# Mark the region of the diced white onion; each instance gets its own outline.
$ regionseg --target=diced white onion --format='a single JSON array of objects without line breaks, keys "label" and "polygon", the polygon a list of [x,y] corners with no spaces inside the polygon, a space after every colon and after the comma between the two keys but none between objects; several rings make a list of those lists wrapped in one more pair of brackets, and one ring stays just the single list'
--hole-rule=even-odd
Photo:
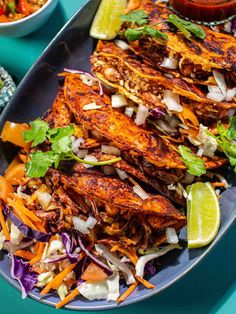
[{"label": "diced white onion", "polygon": [[115,168],[114,167],[109,165],[105,165],[104,167],[103,165],[103,171],[105,175],[112,175],[116,173]]},{"label": "diced white onion", "polygon": [[75,154],[77,152],[81,144],[84,143],[84,139],[80,137],[76,139],[73,137],[72,138],[72,150]]},{"label": "diced white onion", "polygon": [[87,228],[92,229],[93,229],[97,222],[97,221],[94,217],[90,216],[89,216],[86,222],[86,224]]},{"label": "diced white onion", "polygon": [[121,49],[125,51],[126,50],[130,48],[130,47],[126,42],[122,40],[117,39],[114,41],[117,46]]},{"label": "diced white onion", "polygon": [[155,259],[166,254],[170,251],[174,249],[180,249],[181,247],[177,244],[172,244],[170,245],[165,247],[161,249],[155,253],[148,254],[140,257],[135,267],[136,271],[136,275],[142,278],[143,278],[145,265],[150,261]]},{"label": "diced white onion", "polygon": [[149,114],[149,111],[147,107],[141,104],[140,104],[138,108],[138,109],[135,120],[136,125],[140,125],[144,124]]},{"label": "diced white onion", "polygon": [[102,106],[98,105],[94,102],[89,104],[88,104],[84,106],[83,105],[83,110],[87,111],[88,110],[93,110],[102,108]]},{"label": "diced white onion", "polygon": [[211,92],[207,94],[207,98],[216,102],[222,102],[224,99],[225,98],[223,94],[221,93],[215,93]]},{"label": "diced white onion", "polygon": [[73,217],[72,220],[73,220],[74,228],[83,234],[89,234],[89,231],[87,226],[86,221],[83,220],[78,217]]},{"label": "diced white onion", "polygon": [[179,241],[178,236],[174,228],[170,228],[170,227],[166,229],[166,234],[167,242],[170,244],[177,244]]},{"label": "diced white onion", "polygon": [[120,108],[126,106],[128,104],[127,100],[125,96],[118,94],[114,94],[116,95],[112,95],[111,98],[111,104],[113,108]]},{"label": "diced white onion", "polygon": [[[98,162],[98,160],[95,156],[91,155],[86,155],[84,159],[85,161],[94,162]],[[84,167],[86,168],[90,168],[94,167],[94,165],[84,164],[83,162]]]},{"label": "diced white onion", "polygon": [[232,24],[231,21],[228,21],[228,22],[224,24],[224,31],[228,33],[231,33],[231,28]]},{"label": "diced white onion", "polygon": [[59,250],[60,253],[64,253],[64,247],[62,241],[58,240],[55,240],[51,241],[51,242],[47,252],[47,257],[49,257],[54,255],[58,253]]},{"label": "diced white onion", "polygon": [[232,101],[236,95],[236,87],[235,87],[231,89],[229,89],[227,90],[226,97],[226,101]]},{"label": "diced white onion", "polygon": [[179,122],[179,127],[185,130],[189,130],[189,127],[184,124],[180,123]]},{"label": "diced white onion", "polygon": [[40,205],[41,205],[43,209],[47,209],[51,201],[52,197],[48,192],[44,191],[41,191],[39,190],[35,192]]},{"label": "diced white onion", "polygon": [[26,200],[27,203],[29,203],[31,199],[30,196],[22,192],[22,186],[18,186],[17,191],[17,196],[22,199]]},{"label": "diced white onion", "polygon": [[125,115],[131,118],[134,112],[134,107],[126,107],[125,110]]},{"label": "diced white onion", "polygon": [[133,190],[135,194],[136,194],[141,198],[144,200],[148,199],[149,197],[149,196],[143,189],[138,186],[133,186]]},{"label": "diced white onion", "polygon": [[216,85],[209,85],[208,88],[209,93],[218,93],[222,94],[220,88]]},{"label": "diced white onion", "polygon": [[88,154],[88,150],[78,150],[76,156],[77,154],[77,157],[81,159],[86,158],[84,157]]},{"label": "diced white onion", "polygon": [[202,157],[204,152],[204,149],[200,147],[197,152],[197,156]]},{"label": "diced white onion", "polygon": [[178,64],[178,60],[174,58],[166,58],[166,56],[163,60],[162,64],[159,66],[164,67],[170,69],[177,69]]},{"label": "diced white onion", "polygon": [[121,153],[119,149],[116,147],[106,145],[102,145],[101,147],[101,151],[105,154],[116,155],[116,156],[120,156]]},{"label": "diced white onion", "polygon": [[174,93],[170,90],[165,90],[164,93],[164,102],[168,109],[169,110],[171,111],[182,112],[183,110],[182,106],[180,104],[180,100],[179,95]]},{"label": "diced white onion", "polygon": [[117,168],[116,167],[116,171],[121,180],[126,180],[124,179],[128,178],[128,176],[126,172],[121,170]]},{"label": "diced white onion", "polygon": [[82,81],[85,85],[90,86],[90,87],[94,85],[94,79],[90,76],[83,74],[81,74],[80,77]]},{"label": "diced white onion", "polygon": [[226,97],[227,89],[226,83],[225,80],[224,75],[219,72],[215,70],[213,70],[213,74],[217,84],[218,85],[220,89],[222,94],[223,94],[224,98]]}]

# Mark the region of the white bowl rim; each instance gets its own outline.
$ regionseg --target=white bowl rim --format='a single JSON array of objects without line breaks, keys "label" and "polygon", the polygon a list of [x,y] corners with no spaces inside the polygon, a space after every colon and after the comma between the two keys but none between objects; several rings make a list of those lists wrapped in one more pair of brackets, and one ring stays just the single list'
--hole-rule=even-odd
[{"label": "white bowl rim", "polygon": [[50,5],[53,1],[58,1],[56,0],[47,0],[47,2],[38,10],[32,14],[28,16],[23,18],[16,21],[0,23],[0,28],[4,26],[9,26],[13,25],[12,26],[20,24],[29,20],[33,18],[39,14]]}]

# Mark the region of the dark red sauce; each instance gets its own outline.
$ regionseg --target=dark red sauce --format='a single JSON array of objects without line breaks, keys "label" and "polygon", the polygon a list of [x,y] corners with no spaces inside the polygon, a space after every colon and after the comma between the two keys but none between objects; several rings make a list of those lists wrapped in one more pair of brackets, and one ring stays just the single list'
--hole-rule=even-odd
[{"label": "dark red sauce", "polygon": [[210,22],[213,21],[218,21],[226,19],[231,16],[236,14],[236,0],[205,0],[207,1],[199,0],[171,0],[170,2],[173,8],[177,10],[177,11],[184,16],[194,20]]}]

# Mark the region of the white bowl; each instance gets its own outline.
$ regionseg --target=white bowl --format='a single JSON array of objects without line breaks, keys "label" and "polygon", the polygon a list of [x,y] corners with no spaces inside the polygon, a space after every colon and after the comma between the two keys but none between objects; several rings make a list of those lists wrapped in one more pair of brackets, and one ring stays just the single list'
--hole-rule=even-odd
[{"label": "white bowl", "polygon": [[48,0],[39,10],[32,14],[22,19],[12,22],[0,23],[0,36],[15,37],[15,38],[20,37],[22,37],[29,34],[33,32],[44,24],[49,17],[51,15],[57,4],[58,0]]}]

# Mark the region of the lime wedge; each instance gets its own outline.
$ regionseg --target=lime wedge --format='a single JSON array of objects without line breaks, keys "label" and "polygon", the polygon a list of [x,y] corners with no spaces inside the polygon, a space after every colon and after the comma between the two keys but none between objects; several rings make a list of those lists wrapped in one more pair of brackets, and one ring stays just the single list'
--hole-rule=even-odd
[{"label": "lime wedge", "polygon": [[126,8],[127,4],[127,0],[102,0],[91,27],[90,32],[90,36],[96,38],[106,40],[110,40],[114,39],[117,35],[119,31],[122,24],[122,22],[119,15],[123,14]]},{"label": "lime wedge", "polygon": [[204,183],[198,182],[190,186],[189,191],[187,202],[187,228],[188,248],[199,248],[207,245],[214,239],[218,232],[220,225],[221,215],[219,203],[217,196],[214,189],[210,183]]}]

